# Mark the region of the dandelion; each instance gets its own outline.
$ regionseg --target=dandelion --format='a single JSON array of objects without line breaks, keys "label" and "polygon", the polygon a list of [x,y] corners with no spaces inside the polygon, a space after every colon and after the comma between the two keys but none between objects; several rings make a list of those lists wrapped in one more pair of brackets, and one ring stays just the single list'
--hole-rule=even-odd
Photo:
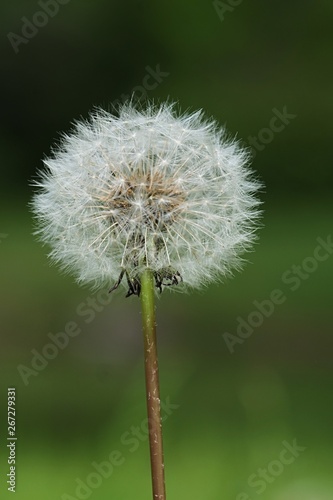
[{"label": "dandelion", "polygon": [[234,140],[228,139],[226,131],[218,127],[215,121],[205,119],[201,111],[190,114],[177,115],[173,104],[157,106],[150,104],[143,110],[128,103],[121,106],[117,116],[102,110],[95,111],[88,121],[76,123],[74,131],[65,136],[53,156],[44,161],[46,169],[37,183],[40,189],[33,200],[33,208],[39,224],[38,233],[41,240],[51,246],[50,257],[64,269],[73,273],[79,283],[100,287],[106,285],[113,291],[124,285],[128,295],[141,296],[143,314],[148,412],[149,417],[154,498],[165,499],[155,326],[154,295],[167,287],[177,289],[198,288],[214,280],[223,278],[242,265],[242,253],[250,248],[255,238],[255,223],[259,213],[256,195],[259,186],[248,167],[248,153]]}]

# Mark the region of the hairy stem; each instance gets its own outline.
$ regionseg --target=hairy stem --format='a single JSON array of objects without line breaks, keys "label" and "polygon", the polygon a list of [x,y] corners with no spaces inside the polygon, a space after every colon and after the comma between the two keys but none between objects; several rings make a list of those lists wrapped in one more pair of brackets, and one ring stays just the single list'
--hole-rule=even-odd
[{"label": "hairy stem", "polygon": [[153,273],[148,269],[141,275],[141,300],[144,341],[145,365],[146,392],[149,429],[149,436],[153,494],[153,500],[166,500],[165,490],[164,469],[162,438],[162,425],[160,409],[159,379],[158,372],[158,363],[156,339],[156,327],[154,297],[154,280]]}]

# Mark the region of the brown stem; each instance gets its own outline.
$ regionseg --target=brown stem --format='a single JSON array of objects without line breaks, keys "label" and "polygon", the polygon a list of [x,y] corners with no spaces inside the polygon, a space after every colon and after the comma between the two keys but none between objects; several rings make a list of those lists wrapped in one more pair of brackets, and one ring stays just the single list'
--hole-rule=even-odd
[{"label": "brown stem", "polygon": [[156,327],[154,297],[154,280],[152,272],[147,269],[143,274],[141,278],[141,294],[142,314],[144,341],[146,389],[148,418],[149,426],[149,437],[152,479],[153,495],[153,500],[166,500],[166,495],[165,490],[164,467],[162,437],[162,425],[160,407],[159,380],[158,371],[158,361],[156,339]]}]

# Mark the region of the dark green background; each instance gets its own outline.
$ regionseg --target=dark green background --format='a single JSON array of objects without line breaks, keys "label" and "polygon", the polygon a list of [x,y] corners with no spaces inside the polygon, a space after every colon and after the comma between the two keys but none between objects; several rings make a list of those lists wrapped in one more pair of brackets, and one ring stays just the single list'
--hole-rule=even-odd
[{"label": "dark green background", "polygon": [[[262,196],[264,213],[260,239],[243,272],[226,282],[189,295],[164,293],[158,303],[158,326],[162,401],[176,405],[164,423],[166,475],[168,499],[201,500],[331,500],[333,492],[332,472],[332,305],[333,255],[329,255],[293,289],[283,276],[312,256],[320,238],[326,240],[332,231],[332,1],[231,2],[195,1],[126,2],[70,0],[25,43],[19,44],[15,54],[9,33],[21,35],[25,19],[45,22],[35,14],[43,9],[36,1],[3,1],[1,5],[1,147],[2,169],[0,231],[1,289],[0,498],[11,498],[6,490],[7,457],[6,392],[8,385],[17,387],[17,500],[61,499],[65,492],[75,497],[75,478],[85,480],[94,470],[92,463],[106,461],[113,450],[119,450],[124,460],[87,499],[150,499],[148,443],[143,435],[135,451],[120,438],[145,420],[144,385],[139,302],[116,294],[105,307],[98,301],[92,322],[82,315],[93,292],[80,288],[48,263],[45,249],[32,237],[33,222],[27,205],[33,193],[29,184],[61,132],[69,131],[73,120],[86,116],[95,105],[111,106],[136,89],[136,97],[178,101],[181,110],[202,108],[247,144],[250,136],[265,137],[275,109],[296,115],[281,131],[275,132],[253,160],[253,167],[266,186]],[[33,348],[40,352],[50,341],[48,334],[64,331],[69,322],[76,322],[81,331],[67,346],[25,385],[17,366],[31,367]],[[223,337],[225,331],[235,336],[239,317],[245,320],[258,308],[253,302],[267,300],[275,289],[280,289],[285,300],[230,354]],[[295,441],[306,449],[269,482],[261,494],[247,483],[249,476],[277,461],[285,442]],[[154,89],[140,89],[151,71],[158,67],[165,73]]]}]

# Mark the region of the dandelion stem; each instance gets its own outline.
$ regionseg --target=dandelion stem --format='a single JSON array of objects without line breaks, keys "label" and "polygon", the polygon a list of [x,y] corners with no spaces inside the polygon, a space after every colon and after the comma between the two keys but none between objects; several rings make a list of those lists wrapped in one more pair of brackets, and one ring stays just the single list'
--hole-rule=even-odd
[{"label": "dandelion stem", "polygon": [[146,390],[149,431],[150,452],[152,477],[153,497],[154,500],[165,500],[166,496],[165,491],[164,468],[162,436],[162,425],[160,407],[158,364],[156,337],[156,327],[154,297],[154,279],[152,271],[146,268],[141,277],[141,300],[144,341]]}]

